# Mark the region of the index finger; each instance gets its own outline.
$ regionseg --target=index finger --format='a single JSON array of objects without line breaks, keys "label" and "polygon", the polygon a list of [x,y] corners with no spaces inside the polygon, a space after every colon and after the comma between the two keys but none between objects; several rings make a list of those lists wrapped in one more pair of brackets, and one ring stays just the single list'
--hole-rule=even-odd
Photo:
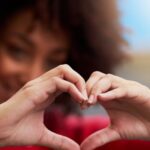
[{"label": "index finger", "polygon": [[85,84],[85,80],[75,71],[68,65],[64,64],[66,65],[61,65],[49,71],[40,77],[43,80],[47,80],[52,77],[57,76],[62,78],[73,83],[79,90],[82,93],[86,100],[87,98],[87,96]]}]

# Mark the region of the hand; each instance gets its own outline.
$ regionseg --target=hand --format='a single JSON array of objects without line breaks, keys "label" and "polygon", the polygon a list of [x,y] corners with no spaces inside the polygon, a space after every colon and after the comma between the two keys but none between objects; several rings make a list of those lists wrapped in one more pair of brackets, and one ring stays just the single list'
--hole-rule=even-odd
[{"label": "hand", "polygon": [[46,146],[50,147],[54,149],[61,149],[70,150],[70,146],[72,150],[80,150],[79,145],[74,142],[70,139],[54,133],[50,131],[44,126],[43,121],[43,116],[45,108],[53,102],[57,96],[63,92],[68,92],[79,104],[86,99],[83,95],[86,95],[85,88],[85,83],[84,79],[67,65],[62,65],[53,69],[39,77],[29,82],[12,97],[7,101],[0,105],[0,146],[11,145],[39,145]]},{"label": "hand", "polygon": [[104,107],[108,113],[110,118],[110,125],[104,129],[95,133],[87,138],[81,145],[81,150],[92,150],[109,142],[121,139],[150,139],[150,89],[134,81],[132,81],[126,80],[116,76],[109,74],[107,75],[103,73],[99,72],[94,72],[91,76],[87,82],[86,87],[87,85],[87,92],[90,98],[89,99],[89,103],[93,105],[97,101],[104,106]]}]

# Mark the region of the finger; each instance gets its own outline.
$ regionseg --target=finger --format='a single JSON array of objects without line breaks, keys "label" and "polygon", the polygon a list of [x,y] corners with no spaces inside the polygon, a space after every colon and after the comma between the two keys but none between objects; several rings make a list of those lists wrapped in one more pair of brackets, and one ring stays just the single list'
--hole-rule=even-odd
[{"label": "finger", "polygon": [[[53,101],[56,97],[57,96],[63,92],[67,92],[68,93],[73,97],[75,101],[81,104],[83,100],[84,102],[85,100],[85,98],[84,97],[74,84],[71,83],[58,77],[54,77],[47,80],[45,80],[45,81],[38,84],[37,84],[31,86],[27,86],[22,89],[17,95],[20,94],[19,99],[24,99],[25,96],[25,98],[25,102],[29,103],[30,107],[30,109],[33,109],[33,107],[39,108],[39,106],[41,110],[42,109],[46,107],[51,103],[53,102]],[[28,101],[26,101],[27,100],[28,98]],[[23,105],[23,102],[22,103]]]},{"label": "finger", "polygon": [[119,99],[123,98],[126,94],[126,93],[125,89],[119,88],[112,90],[105,93],[100,93],[97,98],[98,98],[99,101],[103,100],[101,101],[107,101]]},{"label": "finger", "polygon": [[62,150],[80,150],[80,148],[78,144],[72,140],[68,138],[61,135],[59,135],[48,130],[45,130],[44,134],[43,135],[38,144],[39,145],[46,146],[53,149]]},{"label": "finger", "polygon": [[86,100],[85,98],[80,92],[75,85],[69,82],[62,79],[57,78],[59,79],[57,80],[58,79],[55,80],[56,88],[57,89],[63,92],[66,92],[70,94],[77,102],[81,103]]},{"label": "finger", "polygon": [[65,79],[75,84],[81,93],[83,94],[87,93],[85,91],[85,80],[75,71],[68,65],[63,65],[61,66],[60,66],[59,70],[62,75],[63,73],[64,79]]},{"label": "finger", "polygon": [[89,99],[89,103],[92,104],[96,103],[97,99],[97,96],[104,92],[105,92],[111,88],[112,84],[110,80],[110,79],[105,76],[106,77],[104,77],[98,81],[97,82],[92,88],[91,90],[91,94]]},{"label": "finger", "polygon": [[93,134],[83,141],[80,147],[81,147],[81,150],[94,150],[94,149],[104,145],[108,143],[113,141],[118,140],[120,139],[120,135],[114,130],[109,127],[106,128]]},{"label": "finger", "polygon": [[46,73],[45,74],[43,77],[44,79],[48,79],[52,77],[57,76],[62,78],[66,80],[71,82],[76,85],[79,90],[85,97],[87,100],[87,96],[85,86],[85,80],[75,71],[68,65],[61,65],[53,69]]},{"label": "finger", "polygon": [[[84,97],[74,84],[72,84],[72,83],[57,77],[52,77],[54,78],[49,79],[49,81],[46,81],[41,84],[39,88],[41,89],[45,89],[45,91],[47,94],[47,99],[48,97],[48,96],[52,95],[57,96],[57,93],[59,93],[59,94],[63,92],[66,92],[70,94],[74,99],[75,100],[79,103],[83,103],[81,102],[85,100],[85,98]],[[45,98],[46,100],[46,97]]]},{"label": "finger", "polygon": [[123,81],[124,80],[119,77],[109,74],[108,74],[106,75],[99,80],[92,88],[91,93],[89,100],[89,103],[93,104],[97,101],[97,97],[99,94],[107,92],[109,90],[111,90],[117,88],[122,84]]},{"label": "finger", "polygon": [[93,86],[103,77],[105,76],[105,74],[98,71],[96,71],[92,73],[90,77],[87,81],[86,84],[86,89],[89,97],[91,95],[91,91]]}]

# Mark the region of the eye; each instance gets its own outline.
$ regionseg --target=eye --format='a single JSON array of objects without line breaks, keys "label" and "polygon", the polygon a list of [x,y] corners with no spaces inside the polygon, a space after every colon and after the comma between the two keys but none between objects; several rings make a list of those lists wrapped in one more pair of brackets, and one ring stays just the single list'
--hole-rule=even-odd
[{"label": "eye", "polygon": [[27,61],[25,60],[29,59],[29,55],[27,51],[25,50],[26,49],[18,45],[12,44],[7,44],[6,48],[7,52],[11,57],[17,61]]}]

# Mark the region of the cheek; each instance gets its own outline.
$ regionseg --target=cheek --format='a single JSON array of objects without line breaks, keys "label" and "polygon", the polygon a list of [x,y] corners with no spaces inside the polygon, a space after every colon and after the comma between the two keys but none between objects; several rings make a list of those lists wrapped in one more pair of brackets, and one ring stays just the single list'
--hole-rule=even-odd
[{"label": "cheek", "polygon": [[22,67],[22,65],[21,65],[18,63],[17,63],[5,54],[1,53],[0,56],[0,76],[4,76],[5,77],[18,73]]}]

